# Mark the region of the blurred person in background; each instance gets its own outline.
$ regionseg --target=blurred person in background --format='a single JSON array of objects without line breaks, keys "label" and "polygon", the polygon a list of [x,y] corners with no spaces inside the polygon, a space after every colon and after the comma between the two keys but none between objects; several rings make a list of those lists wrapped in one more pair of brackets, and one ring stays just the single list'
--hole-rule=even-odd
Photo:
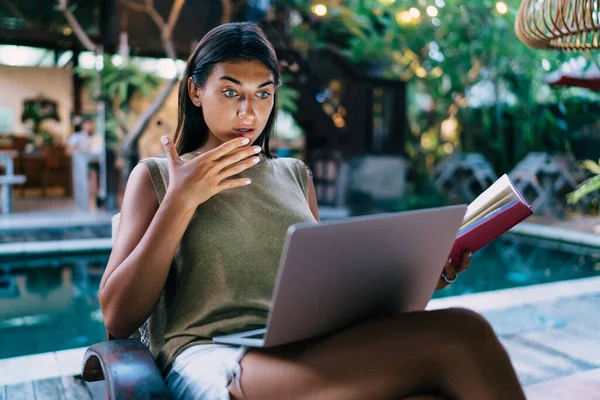
[{"label": "blurred person in background", "polygon": [[[89,118],[83,120],[80,126],[80,129],[73,133],[67,140],[67,154],[72,155],[77,152],[83,152],[95,154],[100,154],[102,150],[102,139],[99,134],[95,134],[95,125],[94,120]],[[99,174],[100,166],[98,160],[90,160],[88,164],[89,170],[89,194],[93,200],[93,204],[96,205],[98,200],[99,182]]]}]

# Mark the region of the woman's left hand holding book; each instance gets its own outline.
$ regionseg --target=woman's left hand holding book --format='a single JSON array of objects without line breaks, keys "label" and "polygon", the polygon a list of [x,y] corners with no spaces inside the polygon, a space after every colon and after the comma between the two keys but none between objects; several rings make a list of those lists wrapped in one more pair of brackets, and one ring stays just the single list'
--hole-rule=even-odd
[{"label": "woman's left hand holding book", "polygon": [[446,287],[452,283],[456,280],[458,274],[465,271],[469,268],[471,259],[472,252],[468,251],[464,251],[459,262],[453,262],[452,258],[448,259],[445,265],[435,290],[440,290]]}]

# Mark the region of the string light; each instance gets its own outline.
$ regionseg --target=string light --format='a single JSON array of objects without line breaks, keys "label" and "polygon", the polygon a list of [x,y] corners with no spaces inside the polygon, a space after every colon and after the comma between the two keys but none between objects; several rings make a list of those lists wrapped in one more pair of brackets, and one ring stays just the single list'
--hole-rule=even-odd
[{"label": "string light", "polygon": [[420,10],[415,7],[413,7],[409,9],[410,16],[415,19],[418,19],[420,16]]},{"label": "string light", "polygon": [[342,128],[345,126],[345,122],[343,117],[339,114],[337,114],[337,113],[333,115],[332,118],[336,127],[341,128]]},{"label": "string light", "polygon": [[542,67],[545,71],[549,71],[551,68],[551,66],[549,60],[545,59],[543,59],[542,62]]},{"label": "string light", "polygon": [[399,25],[407,24],[411,22],[412,20],[412,18],[409,12],[408,11],[404,11],[402,12],[398,12],[396,15],[396,20]]},{"label": "string light", "polygon": [[113,65],[118,67],[122,65],[123,63],[123,59],[120,55],[116,54],[114,54],[113,56],[112,54],[111,60]]},{"label": "string light", "polygon": [[314,14],[320,17],[322,17],[326,15],[328,10],[326,6],[322,4],[317,4],[313,6],[312,11]]},{"label": "string light", "polygon": [[429,5],[426,10],[427,14],[431,17],[436,17],[438,14],[438,10],[435,6]]},{"label": "string light", "polygon": [[496,3],[496,9],[499,13],[503,15],[507,13],[508,12],[508,8],[505,2],[500,1]]},{"label": "string light", "polygon": [[102,71],[104,67],[104,60],[102,55],[97,55],[96,57],[94,66],[97,71]]},{"label": "string light", "polygon": [[415,75],[420,78],[424,78],[427,76],[427,72],[426,69],[421,66],[415,70]]}]

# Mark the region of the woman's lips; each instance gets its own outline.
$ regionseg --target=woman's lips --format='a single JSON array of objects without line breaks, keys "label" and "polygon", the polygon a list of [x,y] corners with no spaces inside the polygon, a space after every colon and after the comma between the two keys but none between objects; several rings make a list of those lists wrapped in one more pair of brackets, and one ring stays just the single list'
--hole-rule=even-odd
[{"label": "woman's lips", "polygon": [[239,135],[242,136],[251,136],[254,132],[255,129],[253,128],[234,128],[234,132]]}]

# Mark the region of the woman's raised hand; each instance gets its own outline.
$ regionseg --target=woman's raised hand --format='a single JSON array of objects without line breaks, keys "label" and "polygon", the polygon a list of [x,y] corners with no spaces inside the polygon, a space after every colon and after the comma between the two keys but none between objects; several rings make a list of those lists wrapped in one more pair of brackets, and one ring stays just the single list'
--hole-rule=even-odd
[{"label": "woman's raised hand", "polygon": [[164,135],[161,140],[165,149],[168,161],[169,183],[167,194],[175,195],[181,198],[187,206],[195,208],[223,190],[245,186],[251,183],[249,178],[233,179],[227,179],[257,164],[260,158],[255,155],[261,151],[261,146],[248,146],[249,138],[237,138],[227,142],[214,149],[200,155],[189,161],[181,160],[171,139]]},{"label": "woman's raised hand", "polygon": [[470,265],[472,252],[466,250],[462,255],[458,263],[453,263],[451,258],[447,260],[443,270],[442,275],[439,279],[435,290],[440,290],[446,287],[450,284],[456,280],[458,274],[467,270]]}]

